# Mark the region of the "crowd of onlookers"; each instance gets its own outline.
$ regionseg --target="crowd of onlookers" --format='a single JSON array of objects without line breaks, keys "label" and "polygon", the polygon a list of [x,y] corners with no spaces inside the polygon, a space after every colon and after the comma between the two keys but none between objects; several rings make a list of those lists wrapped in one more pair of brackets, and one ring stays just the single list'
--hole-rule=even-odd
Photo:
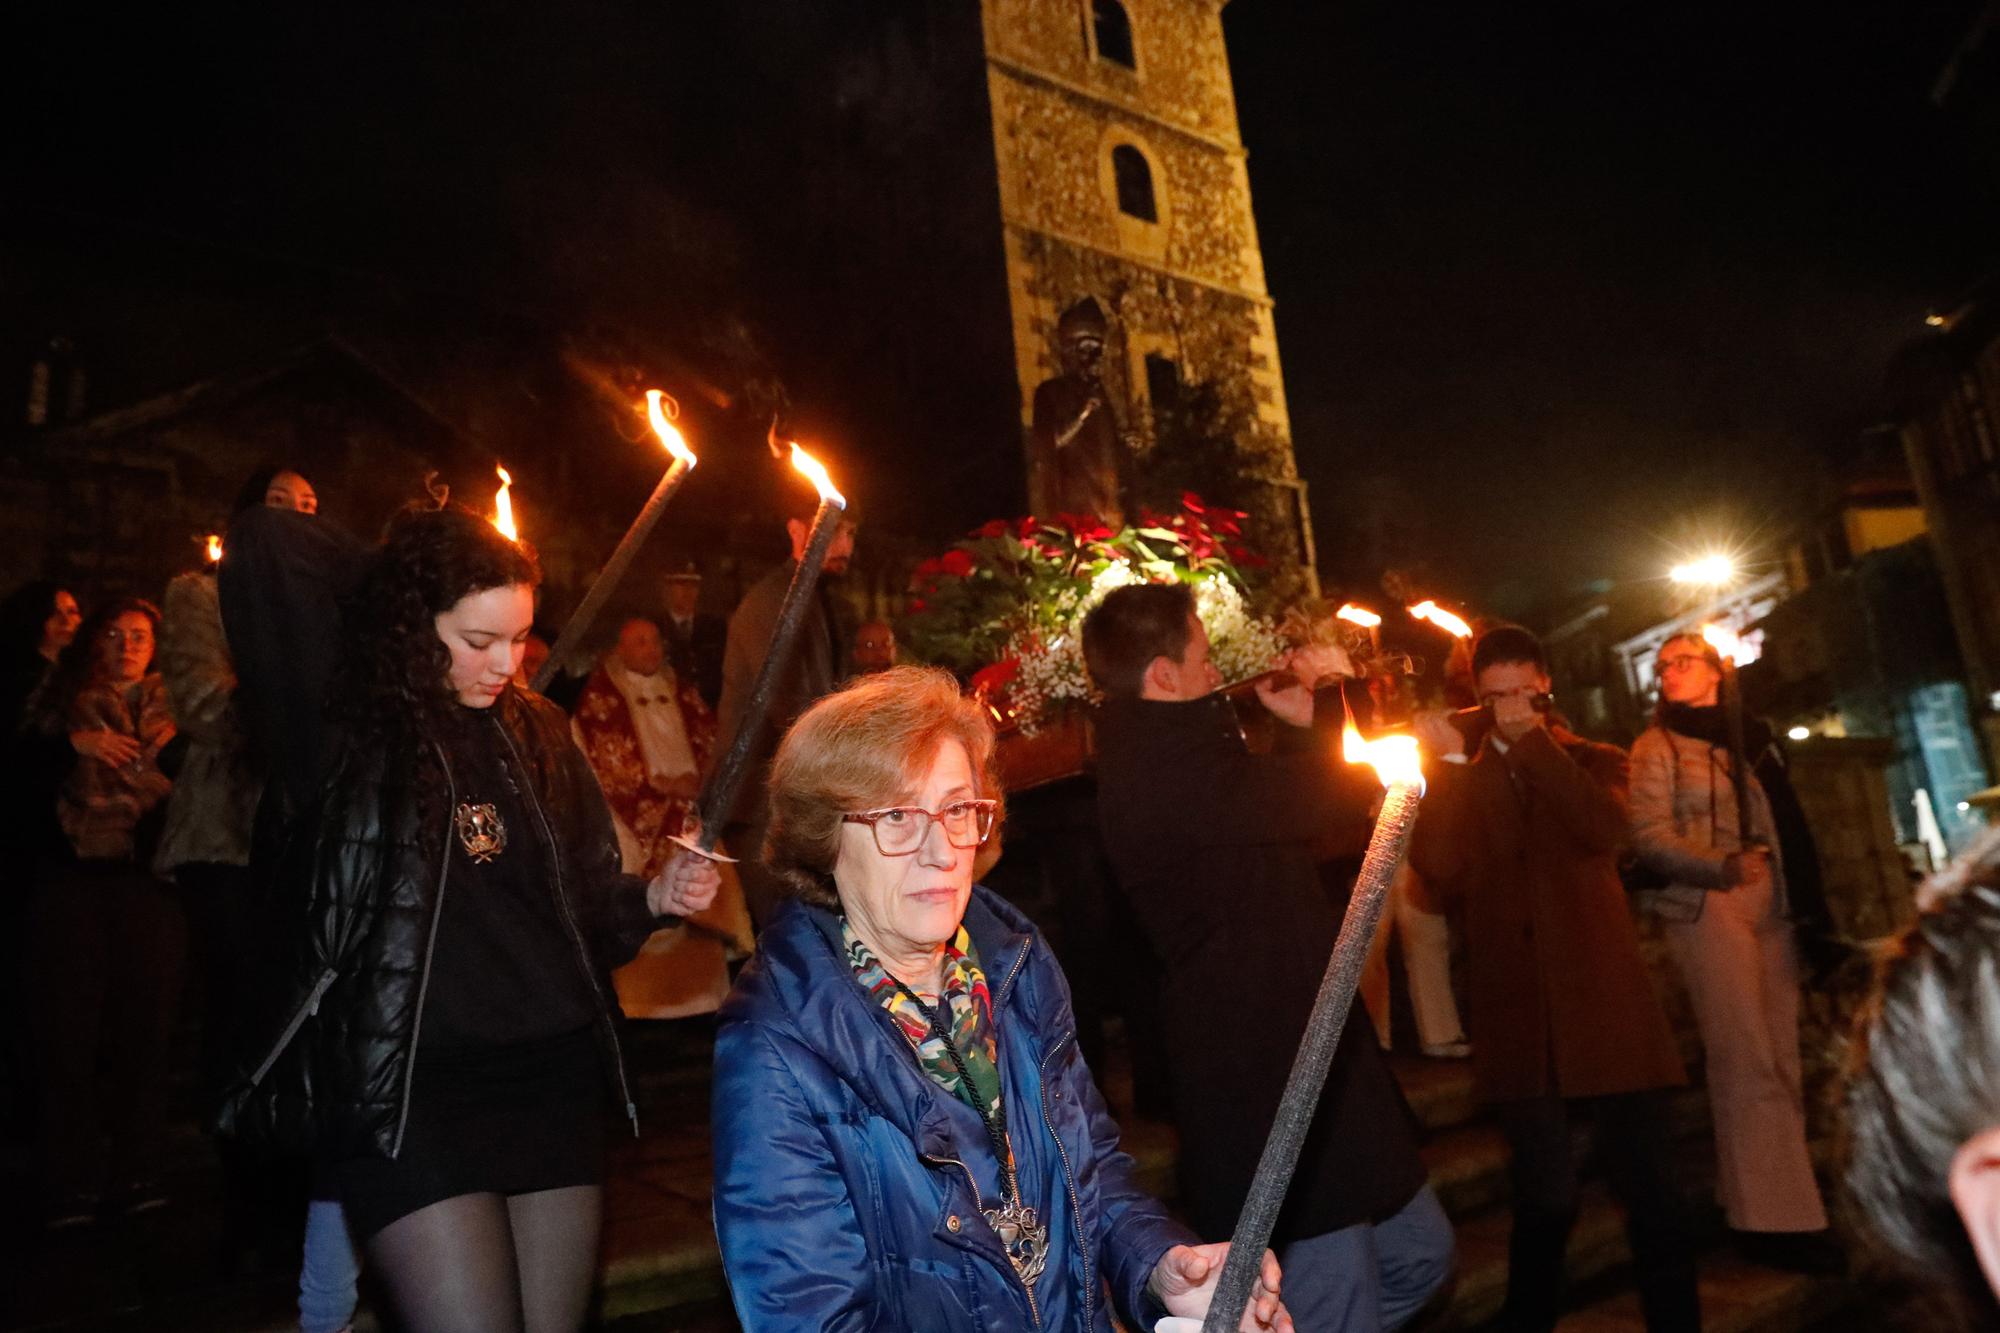
[{"label": "crowd of onlookers", "polygon": [[[310,775],[324,771],[325,730],[298,718],[301,702],[325,698],[340,655],[340,601],[369,558],[365,545],[319,514],[316,490],[298,471],[273,466],[245,481],[219,562],[172,577],[156,600],[119,594],[80,603],[77,587],[36,580],[0,602],[0,781],[8,786],[10,817],[1,823],[0,1093],[8,1138],[35,1146],[42,1225],[52,1234],[162,1207],[171,1054],[184,1000],[196,1010],[198,1106],[205,1117],[238,1077],[264,994],[259,962],[275,949],[253,864],[276,844],[275,830],[315,798]],[[717,741],[716,711],[738,707],[760,660],[753,645],[732,650],[729,620],[700,608],[701,574],[691,561],[635,592],[655,605],[619,624],[603,658],[556,672],[549,686],[611,807],[624,870],[652,878],[667,861]],[[308,1193],[302,1319],[312,1333],[343,1327],[352,1311],[356,1261],[331,1191],[227,1136],[217,1141],[224,1177],[224,1261],[230,1265],[297,1262],[298,1213]],[[728,894],[689,931],[661,931],[614,981],[628,1015],[661,1018],[714,1010],[751,942],[751,923],[733,873]],[[888,624],[849,625],[824,598],[815,609],[820,659],[886,669],[896,656]],[[535,627],[515,677],[524,688],[546,657],[549,636]],[[276,544],[257,510],[281,511],[295,521]],[[760,584],[746,601],[767,618],[774,601]],[[837,571],[853,538],[848,532],[829,564]],[[767,581],[781,592],[788,564]]]},{"label": "crowd of onlookers", "polygon": [[[631,1018],[714,1013],[767,928],[809,945],[794,897],[836,913],[833,945],[906,1033],[928,1076],[995,1128],[947,1022],[914,997],[884,946],[910,942],[897,907],[871,922],[870,894],[914,863],[972,875],[1005,804],[988,783],[989,721],[953,711],[933,678],[903,673],[872,693],[852,683],[897,661],[889,624],[852,625],[822,581],[750,757],[756,775],[718,822],[723,862],[687,850],[704,779],[743,721],[808,524],[789,520],[790,551],[726,618],[704,610],[694,564],[660,577],[648,613],[603,626],[611,646],[593,663],[561,663],[529,706],[551,637],[534,626],[534,557],[456,510],[418,515],[371,549],[322,518],[309,480],[271,467],[246,481],[219,565],[174,576],[156,603],[36,581],[0,602],[0,779],[7,784],[0,1073],[8,1132],[37,1143],[45,1227],[57,1233],[160,1208],[172,1039],[183,993],[197,1006],[200,1103],[254,1118],[244,1067],[266,1032],[271,867],[354,778],[356,752],[423,769],[404,741],[435,744],[445,785],[486,782],[497,801],[458,804],[433,831],[495,904],[520,896],[520,935],[485,941],[510,967],[563,969],[510,845],[542,808],[521,792],[518,745],[558,748],[527,766],[565,804],[582,798],[548,770],[580,755],[593,787],[577,826],[541,830],[560,888],[565,857],[647,890],[632,953],[613,949],[615,1005]],[[1808,1144],[1799,1039],[1800,995],[1853,960],[1824,897],[1812,831],[1770,729],[1730,717],[1726,665],[1699,635],[1662,645],[1655,720],[1628,753],[1567,730],[1534,635],[1500,624],[1469,643],[1450,707],[1413,711],[1430,781],[1411,854],[1392,891],[1423,1054],[1466,1061],[1509,1146],[1512,1209],[1506,1327],[1550,1329],[1562,1308],[1564,1251],[1579,1205],[1572,1131],[1589,1124],[1627,1219],[1649,1329],[1697,1328],[1695,1213],[1668,1165],[1667,1096],[1687,1075],[1641,954],[1634,910],[1654,915],[1700,1026],[1716,1143],[1718,1200],[1738,1248],[1754,1263],[1820,1274],[1844,1272]],[[1124,907],[1096,948],[1148,957],[1147,975],[1072,952],[1063,961],[1144,990],[1113,1006],[1156,1015],[1179,1140],[1182,1204],[1198,1235],[1224,1239],[1244,1198],[1367,831],[1373,785],[1333,759],[1353,668],[1338,648],[1303,649],[1258,689],[1267,741],[1248,746],[1185,587],[1145,585],[1113,592],[1087,620],[1083,648],[1101,693],[1094,816]],[[1974,1317],[2000,1316],[1984,1277],[2000,1274],[2000,957],[1993,843],[1935,882],[1919,922],[1888,957],[1855,1068],[1853,1180],[1889,1246],[1953,1281]],[[1419,1159],[1417,1130],[1381,1056],[1390,1032],[1381,953],[1331,1075],[1277,1235],[1286,1297],[1301,1328],[1396,1328],[1448,1278],[1454,1240]],[[381,1241],[448,1200],[324,1153],[288,1174],[239,1136],[219,1141],[232,1262],[304,1229],[301,1327],[333,1333],[353,1316],[360,1234],[391,1285],[446,1253],[439,1238]],[[854,811],[784,727],[802,717],[801,736],[864,767],[868,726],[900,718],[912,773],[948,732],[968,765],[926,769],[944,804]],[[941,943],[922,939],[920,972],[985,995],[963,918],[1006,938],[1012,910],[960,898]],[[753,1171],[717,1211],[745,1319],[757,1305]],[[509,1009],[470,979],[471,957],[450,965],[430,1006],[473,1038]],[[1027,1273],[1037,1221],[1003,1170],[1009,1263]],[[253,1089],[322,1002],[346,1003],[329,968],[250,1080]],[[368,622],[369,661],[345,663],[340,602],[378,597]],[[434,1045],[417,1051],[478,1101],[490,1075]],[[446,688],[457,704],[399,739],[389,716]],[[1181,1245],[1153,1280],[1200,1285],[1211,1259]],[[439,885],[430,931],[478,933]],[[888,869],[818,865],[846,837]],[[340,886],[339,836],[299,882]],[[825,558],[837,580],[854,545],[844,527]],[[797,842],[815,801],[833,832]],[[503,726],[490,736],[466,720],[490,704]],[[600,800],[609,842],[591,845]],[[976,1003],[957,1036],[980,1037]]]}]

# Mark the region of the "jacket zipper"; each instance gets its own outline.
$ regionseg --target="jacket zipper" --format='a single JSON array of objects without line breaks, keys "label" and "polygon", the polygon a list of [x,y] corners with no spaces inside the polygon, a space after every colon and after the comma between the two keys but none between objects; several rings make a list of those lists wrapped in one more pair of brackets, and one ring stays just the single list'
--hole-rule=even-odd
[{"label": "jacket zipper", "polygon": [[[403,1089],[395,1137],[389,1155],[392,1161],[399,1158],[410,1110],[423,1013],[433,963],[435,944],[448,877],[451,831],[447,826],[442,843],[437,892],[428,932],[414,1016],[412,1022]],[[456,808],[455,780],[443,747],[433,740],[432,745],[446,779],[446,807],[448,814]]]},{"label": "jacket zipper", "polygon": [[[586,981],[598,1002],[601,1019],[612,1049],[614,1068],[625,1111],[635,1139],[640,1137],[637,1107],[629,1086],[616,1026],[609,1014],[610,1001],[605,995],[591,964],[588,951],[568,900],[563,882],[561,854],[532,782],[526,781],[524,793],[541,827],[554,873],[555,897],[578,957]],[[506,727],[495,717],[493,721],[524,779],[528,777],[527,767]]]},{"label": "jacket zipper", "polygon": [[327,967],[322,972],[308,995],[288,1022],[263,1060],[247,1080],[250,1087],[258,1086],[290,1044],[307,1019],[317,1013],[323,996],[339,975],[339,968]]},{"label": "jacket zipper", "polygon": [[1070,1159],[1066,1149],[1049,1116],[1047,1070],[1049,1063],[1071,1039],[1073,1034],[1067,1034],[1055,1043],[1044,1057],[1040,1065],[1041,1109],[1045,1126],[1056,1145],[1063,1167],[1065,1183],[1072,1209],[1072,1235],[1077,1245],[1083,1266],[1084,1317],[1082,1327],[1090,1329],[1094,1292],[1090,1256],[1082,1241],[1084,1223]]},{"label": "jacket zipper", "polygon": [[[984,1216],[983,1199],[971,1169],[959,1159],[935,1156],[919,1152],[920,1159],[934,1164],[956,1166],[964,1173],[974,1200],[983,1220]],[[1015,1280],[1026,1296],[1030,1309],[1032,1321],[1037,1329],[1042,1325],[1039,1307],[1032,1287],[1020,1279],[1018,1273],[1014,1273]],[[1013,1273],[1013,1266],[1010,1260],[1007,1265],[1008,1272]]]}]

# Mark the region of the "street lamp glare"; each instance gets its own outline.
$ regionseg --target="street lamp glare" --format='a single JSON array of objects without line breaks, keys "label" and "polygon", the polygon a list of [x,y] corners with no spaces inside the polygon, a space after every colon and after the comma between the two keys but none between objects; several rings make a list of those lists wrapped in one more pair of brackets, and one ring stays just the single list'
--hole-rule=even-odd
[{"label": "street lamp glare", "polygon": [[1735,561],[1731,557],[1721,554],[1712,554],[1699,559],[1674,566],[1670,571],[1670,578],[1675,584],[1717,586],[1731,582],[1737,574]]}]

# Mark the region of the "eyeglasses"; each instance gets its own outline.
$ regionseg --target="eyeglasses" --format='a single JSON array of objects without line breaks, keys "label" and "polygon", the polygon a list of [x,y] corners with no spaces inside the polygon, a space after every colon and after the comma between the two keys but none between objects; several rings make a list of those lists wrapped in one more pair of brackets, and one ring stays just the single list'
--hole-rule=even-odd
[{"label": "eyeglasses", "polygon": [[878,850],[885,856],[911,855],[922,847],[934,822],[942,825],[949,846],[963,850],[982,846],[991,834],[999,802],[989,799],[955,801],[934,812],[915,807],[897,807],[842,815],[843,822],[869,825]]},{"label": "eyeglasses", "polygon": [[1659,659],[1657,665],[1658,673],[1663,675],[1667,670],[1687,670],[1692,664],[1701,663],[1706,664],[1708,659],[1698,654],[1681,654]]}]

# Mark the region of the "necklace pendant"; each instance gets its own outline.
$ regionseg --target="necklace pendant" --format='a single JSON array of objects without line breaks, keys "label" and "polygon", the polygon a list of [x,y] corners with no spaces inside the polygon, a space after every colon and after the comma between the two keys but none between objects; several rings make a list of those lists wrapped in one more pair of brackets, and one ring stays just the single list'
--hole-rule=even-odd
[{"label": "necklace pendant", "polygon": [[506,828],[494,804],[461,802],[454,813],[454,830],[465,850],[475,863],[489,862],[504,850],[507,843]]},{"label": "necklace pendant", "polygon": [[998,1207],[982,1209],[983,1214],[1001,1242],[1011,1265],[1024,1285],[1033,1287],[1046,1265],[1048,1244],[1047,1227],[1039,1219],[1035,1209],[1022,1206],[1018,1199],[1004,1202]]}]

